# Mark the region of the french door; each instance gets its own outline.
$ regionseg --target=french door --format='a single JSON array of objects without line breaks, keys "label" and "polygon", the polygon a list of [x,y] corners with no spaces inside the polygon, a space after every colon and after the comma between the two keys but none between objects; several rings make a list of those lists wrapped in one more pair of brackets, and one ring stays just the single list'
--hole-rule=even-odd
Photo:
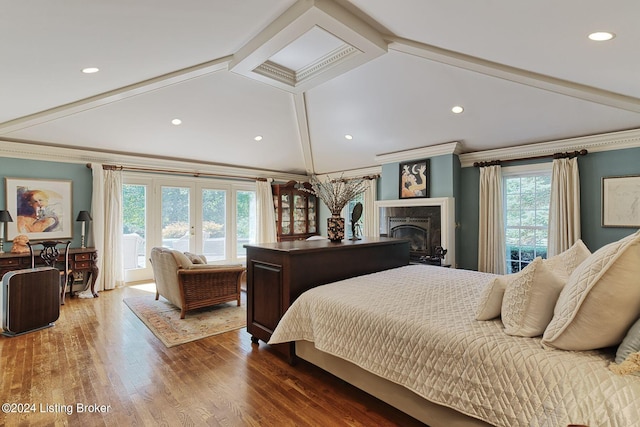
[{"label": "french door", "polygon": [[206,255],[209,263],[243,262],[245,255],[243,244],[255,242],[256,228],[255,186],[251,183],[240,183],[218,182],[214,180],[139,177],[133,174],[125,177],[123,187],[123,250],[125,269],[125,278],[127,282],[146,280],[154,277],[148,261],[151,247],[159,246]]}]

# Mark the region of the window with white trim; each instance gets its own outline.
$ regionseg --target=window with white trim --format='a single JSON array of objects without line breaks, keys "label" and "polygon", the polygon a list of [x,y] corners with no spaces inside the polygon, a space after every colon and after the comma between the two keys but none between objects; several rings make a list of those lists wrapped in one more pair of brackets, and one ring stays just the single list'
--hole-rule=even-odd
[{"label": "window with white trim", "polygon": [[503,182],[503,194],[507,273],[514,273],[520,271],[537,257],[547,258],[548,229],[549,209],[551,185],[551,164],[537,164],[522,166],[508,167],[502,168]]}]

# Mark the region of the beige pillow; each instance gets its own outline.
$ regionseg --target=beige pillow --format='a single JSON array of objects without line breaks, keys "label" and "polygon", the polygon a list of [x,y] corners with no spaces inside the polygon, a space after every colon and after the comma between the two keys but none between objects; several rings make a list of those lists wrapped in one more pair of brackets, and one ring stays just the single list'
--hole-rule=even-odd
[{"label": "beige pillow", "polygon": [[553,316],[556,302],[565,282],[561,277],[554,274],[553,270],[549,269],[541,257],[537,257],[509,282],[505,290],[501,308],[502,320],[505,327],[505,332],[509,335],[532,337],[542,335]]},{"label": "beige pillow", "polygon": [[554,316],[544,333],[542,343],[547,346],[567,350],[588,350],[617,345],[622,341],[626,333],[640,314],[640,231],[601,248],[588,257],[571,275],[559,297],[554,312]]},{"label": "beige pillow", "polygon": [[184,255],[188,257],[190,261],[194,264],[207,264],[207,261],[205,256],[204,255],[200,255],[189,252],[184,252]]},{"label": "beige pillow", "polygon": [[500,316],[502,303],[505,290],[511,278],[512,278],[520,273],[516,273],[514,274],[497,276],[486,285],[481,294],[475,316],[476,320],[490,320]]},{"label": "beige pillow", "polygon": [[187,268],[191,267],[193,264],[187,256],[183,253],[177,250],[171,250],[172,255],[173,255],[175,260],[178,265],[178,267]]},{"label": "beige pillow", "polygon": [[578,239],[570,248],[563,252],[544,261],[547,267],[553,271],[556,275],[562,277],[566,283],[572,272],[586,259],[591,255],[591,253],[582,240]]},{"label": "beige pillow", "polygon": [[[517,275],[522,273],[524,269],[517,273],[497,277],[490,282],[484,289],[480,297],[475,316],[476,320],[490,320],[499,317],[501,314],[502,303],[505,290],[509,282],[515,279]],[[571,274],[591,253],[580,238],[572,247],[562,253],[543,261],[549,269],[566,282]]]}]

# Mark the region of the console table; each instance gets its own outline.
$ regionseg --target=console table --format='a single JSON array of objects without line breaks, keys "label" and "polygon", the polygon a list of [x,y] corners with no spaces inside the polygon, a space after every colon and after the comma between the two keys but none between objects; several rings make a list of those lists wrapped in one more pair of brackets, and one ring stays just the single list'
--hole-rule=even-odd
[{"label": "console table", "polygon": [[[409,242],[405,240],[381,237],[353,241],[347,240],[337,243],[328,240],[294,241],[255,245],[243,245],[247,250],[247,331],[251,334],[254,344],[260,340],[268,342],[281,317],[297,297],[305,291],[317,286],[357,276],[406,265],[409,263]],[[292,360],[294,354],[293,343],[277,345],[273,347]]]},{"label": "console table", "polygon": [[[83,281],[86,289],[90,287],[92,295],[97,298],[99,296],[95,290],[95,284],[98,273],[98,268],[96,263],[97,257],[97,252],[95,248],[69,248],[69,259],[71,267],[74,273],[79,272],[83,274]],[[0,254],[0,277],[10,271],[25,269],[31,268],[31,257],[28,252],[19,254],[11,253],[4,253]],[[39,255],[39,250],[35,254],[37,267],[43,265]],[[59,259],[62,259],[63,255],[62,251]]]}]

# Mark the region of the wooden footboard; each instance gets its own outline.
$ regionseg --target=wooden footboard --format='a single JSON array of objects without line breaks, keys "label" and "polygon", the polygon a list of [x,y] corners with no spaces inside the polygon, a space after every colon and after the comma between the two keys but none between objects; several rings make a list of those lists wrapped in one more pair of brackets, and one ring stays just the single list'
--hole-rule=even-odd
[{"label": "wooden footboard", "polygon": [[406,388],[370,373],[349,362],[316,349],[312,343],[305,341],[296,341],[295,347],[296,356],[313,364],[383,401],[432,427],[487,427],[491,425],[444,406],[436,404],[419,396]]}]

